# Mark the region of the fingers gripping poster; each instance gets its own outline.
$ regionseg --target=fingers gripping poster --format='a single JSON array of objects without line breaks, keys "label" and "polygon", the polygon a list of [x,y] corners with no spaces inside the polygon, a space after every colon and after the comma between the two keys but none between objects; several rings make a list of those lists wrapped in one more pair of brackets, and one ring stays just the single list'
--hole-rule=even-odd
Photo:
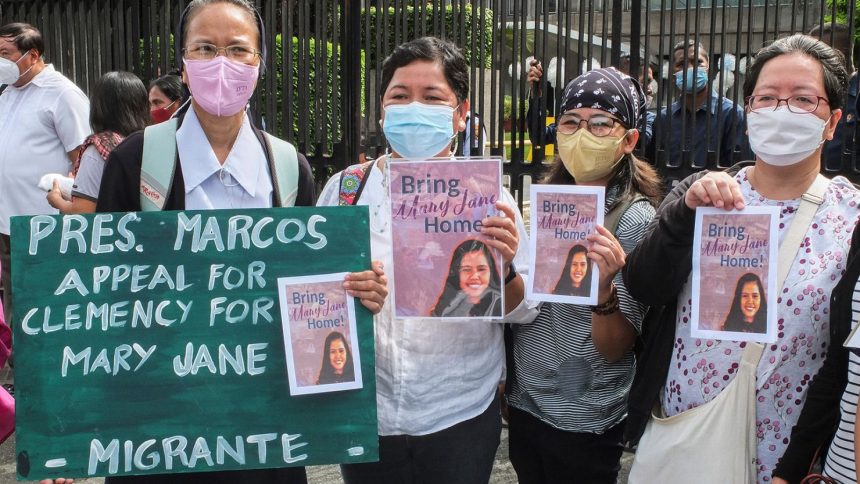
[{"label": "fingers gripping poster", "polygon": [[777,297],[778,225],[779,215],[777,207],[748,207],[739,212],[713,208],[700,208],[696,210],[696,217],[693,250],[691,336],[705,338],[738,341],[771,342],[776,340]]},{"label": "fingers gripping poster", "polygon": [[595,226],[603,224],[604,187],[547,185],[531,185],[531,219],[530,253],[533,276],[528,279],[527,296],[529,300],[597,305],[597,290],[599,279],[598,267],[587,256],[591,244],[586,237],[595,232]]},{"label": "fingers gripping poster", "polygon": [[484,242],[489,239],[481,233],[483,220],[498,213],[495,205],[500,196],[501,178],[501,164],[499,159],[473,160],[392,161],[389,166],[394,261],[393,294],[395,318],[480,319],[501,319],[503,315],[503,289],[502,260],[500,254]]}]

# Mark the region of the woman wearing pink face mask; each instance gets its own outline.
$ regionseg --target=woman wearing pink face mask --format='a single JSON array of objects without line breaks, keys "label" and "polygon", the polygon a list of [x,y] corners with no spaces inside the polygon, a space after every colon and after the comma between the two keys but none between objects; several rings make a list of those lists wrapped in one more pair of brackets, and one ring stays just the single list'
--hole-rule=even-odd
[{"label": "woman wearing pink face mask", "polygon": [[[271,149],[277,143],[283,143],[256,128],[246,114],[246,106],[255,89],[266,52],[261,40],[265,35],[262,19],[248,0],[193,0],[184,11],[176,35],[183,65],[182,78],[191,91],[191,100],[170,120],[148,128],[148,134],[160,133],[167,127],[176,126],[171,135],[157,139],[158,143],[176,143],[175,171],[160,208],[166,210],[251,209],[278,206],[313,206],[315,188],[310,167],[304,156],[280,156]],[[149,196],[141,188],[141,168],[144,156],[144,134],[137,133],[128,137],[124,143],[112,152],[105,171],[98,200],[97,211],[139,211],[143,208],[151,209]],[[107,478],[106,483],[183,483],[200,482],[241,484],[306,482],[304,468],[288,468],[120,477]],[[346,290],[374,312],[378,312],[387,293],[381,268],[375,263],[374,269],[347,275]],[[299,180],[287,180],[297,189],[281,192],[277,164],[298,163],[292,170]],[[182,407],[175,412],[192,412],[188,407]],[[224,395],[225,398],[242,398],[238,395]]]}]

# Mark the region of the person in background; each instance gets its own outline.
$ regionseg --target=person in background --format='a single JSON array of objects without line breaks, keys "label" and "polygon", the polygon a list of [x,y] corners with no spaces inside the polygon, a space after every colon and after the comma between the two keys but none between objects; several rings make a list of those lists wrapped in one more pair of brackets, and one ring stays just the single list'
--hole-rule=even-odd
[{"label": "person in background", "polygon": [[149,124],[149,112],[146,88],[140,79],[132,73],[120,71],[105,73],[95,82],[91,98],[90,123],[93,133],[85,140],[73,170],[75,181],[72,191],[72,200],[63,200],[58,182],[54,181],[53,187],[47,196],[48,204],[65,214],[78,213],[91,213],[95,211],[98,194],[106,161],[111,151],[126,137],[134,132],[142,130]]},{"label": "person in background", "polygon": [[857,61],[857,55],[859,47],[855,45],[851,30],[846,24],[832,23],[826,23],[812,28],[809,35],[818,39],[842,53],[846,69],[850,77],[848,87],[844,112],[832,140],[825,144],[823,153],[824,167],[829,170],[838,170],[853,169],[855,165],[853,160],[857,160],[856,148],[857,126],[857,114],[856,105],[858,98],[858,75],[853,64]]},{"label": "person in background", "polygon": [[[527,123],[530,141],[535,145],[541,145],[539,138],[541,118],[544,113],[538,113],[536,97],[540,95],[540,81],[543,75],[543,68],[539,60],[533,59],[530,64],[527,78],[530,88],[529,106],[527,113]],[[640,133],[639,142],[640,147],[647,146],[652,137],[654,121],[656,117],[655,112],[646,109],[652,104],[654,94],[651,86],[654,80],[652,67],[650,63],[646,65],[640,64],[640,74],[638,80],[645,94],[646,108],[638,129]],[[557,123],[552,123],[544,127],[543,144],[556,144]],[[618,70],[627,75],[631,75],[631,57],[628,53],[621,57],[618,67]]]},{"label": "person in background", "polygon": [[148,98],[151,118],[153,123],[160,123],[165,121],[175,114],[188,97],[185,85],[180,77],[174,74],[167,74],[152,81],[149,86]]},{"label": "person in background", "polygon": [[[500,437],[501,427],[498,387],[504,376],[503,324],[459,319],[449,322],[421,319],[394,320],[394,307],[389,299],[374,320],[376,365],[377,410],[379,429],[379,462],[341,465],[344,481],[348,484],[407,483],[418,482],[458,484],[488,483]],[[379,88],[382,128],[391,149],[390,153],[364,165],[353,165],[342,173],[353,178],[357,168],[364,177],[361,192],[347,191],[340,172],[329,179],[319,198],[318,206],[361,205],[369,206],[372,253],[388,267],[392,266],[391,212],[386,165],[391,158],[412,158],[451,157],[455,134],[465,129],[469,87],[468,68],[463,54],[453,43],[426,36],[397,46],[383,64]],[[504,189],[496,206],[503,214],[483,219],[484,244],[501,253],[505,313],[523,303],[524,275],[529,271],[525,228],[513,197]],[[420,143],[415,143],[416,132],[421,133]]]},{"label": "person in background", "polygon": [[740,106],[708,89],[710,61],[708,51],[702,43],[692,39],[675,44],[672,60],[674,80],[678,95],[675,101],[663,108],[654,121],[654,134],[646,150],[646,156],[654,163],[701,168],[718,166],[725,167],[732,165],[738,151],[740,159],[751,159],[751,153],[745,136],[746,128],[744,113]]},{"label": "person in background", "polygon": [[0,84],[8,85],[0,97],[0,169],[4,173],[0,180],[0,264],[2,271],[3,303],[7,323],[14,327],[15,322],[12,295],[10,252],[10,217],[18,215],[57,214],[57,210],[45,203],[45,192],[37,186],[42,176],[49,173],[67,174],[78,157],[81,144],[91,132],[88,121],[90,108],[88,99],[76,85],[57,71],[42,58],[45,47],[42,35],[34,26],[24,23],[11,23],[0,27]]}]

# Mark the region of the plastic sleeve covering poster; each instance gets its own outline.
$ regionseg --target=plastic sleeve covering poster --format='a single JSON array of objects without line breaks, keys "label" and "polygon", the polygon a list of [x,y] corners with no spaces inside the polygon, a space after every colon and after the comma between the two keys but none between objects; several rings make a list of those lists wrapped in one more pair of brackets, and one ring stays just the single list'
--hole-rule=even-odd
[{"label": "plastic sleeve covering poster", "polygon": [[778,229],[779,207],[747,207],[741,211],[730,211],[708,207],[700,207],[696,211],[693,251],[691,328],[693,337],[735,341],[772,342],[776,340],[777,313]]},{"label": "plastic sleeve covering poster", "polygon": [[527,298],[531,300],[576,304],[597,305],[597,290],[599,279],[598,266],[586,256],[591,244],[585,237],[595,232],[595,225],[603,225],[605,188],[573,185],[531,185],[531,234],[529,239],[532,276],[528,279]]},{"label": "plastic sleeve covering poster", "polygon": [[[12,217],[13,301],[18,315],[14,326],[17,412],[17,471],[19,479],[167,474],[377,461],[378,457],[373,322],[371,312],[345,295],[342,274],[370,269],[369,211],[364,207],[319,207]],[[284,316],[279,303],[287,288],[298,291],[306,333],[290,333],[298,346],[285,348]],[[328,346],[343,353],[324,359],[323,346],[334,331],[344,336]],[[297,379],[288,370],[293,356],[300,365]],[[281,279],[306,278],[303,283],[278,286]],[[330,372],[322,371],[321,363],[333,361],[336,368]],[[352,382],[345,371],[352,351]]]},{"label": "plastic sleeve covering poster", "polygon": [[482,220],[499,212],[494,205],[500,199],[501,163],[499,159],[448,159],[424,161],[393,160],[388,164],[392,215],[392,235],[394,259],[393,290],[395,318],[482,319],[502,319],[504,308],[502,262],[500,254],[483,242],[487,237],[481,234]]},{"label": "plastic sleeve covering poster", "polygon": [[361,388],[362,382],[359,350],[356,337],[355,318],[355,300],[347,294],[343,286],[345,273],[278,279],[278,286],[291,395],[299,395]]}]

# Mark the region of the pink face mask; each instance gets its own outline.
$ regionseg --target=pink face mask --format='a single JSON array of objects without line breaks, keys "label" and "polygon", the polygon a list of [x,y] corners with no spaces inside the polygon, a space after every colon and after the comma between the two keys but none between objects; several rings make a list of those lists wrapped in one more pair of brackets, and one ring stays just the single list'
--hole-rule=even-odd
[{"label": "pink face mask", "polygon": [[215,116],[233,116],[244,109],[252,95],[259,72],[259,66],[253,66],[232,61],[223,56],[217,56],[210,60],[190,60],[184,59],[184,64],[187,71],[192,97],[201,108],[208,113]]}]

